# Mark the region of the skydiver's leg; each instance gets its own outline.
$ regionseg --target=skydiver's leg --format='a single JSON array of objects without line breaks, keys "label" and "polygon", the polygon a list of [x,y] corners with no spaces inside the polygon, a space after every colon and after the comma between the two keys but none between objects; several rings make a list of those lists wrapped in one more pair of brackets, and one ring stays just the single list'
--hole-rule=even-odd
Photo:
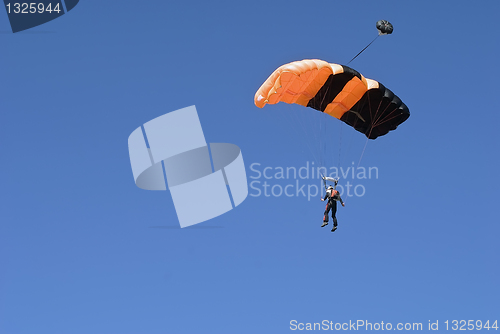
[{"label": "skydiver's leg", "polygon": [[337,228],[337,217],[336,219],[337,202],[335,201],[333,201],[332,206],[332,213],[333,227],[331,231],[332,232],[334,232]]},{"label": "skydiver's leg", "polygon": [[328,201],[325,208],[324,216],[324,220],[322,221],[327,222],[328,222],[329,218],[328,220],[328,214],[330,210],[330,204]]},{"label": "skydiver's leg", "polygon": [[336,216],[337,206],[337,201],[333,201],[332,208],[331,207],[332,213],[332,217],[335,228],[337,225],[337,220]]},{"label": "skydiver's leg", "polygon": [[323,221],[323,225],[322,223],[321,227],[327,226],[325,225],[328,225],[328,215],[329,209],[329,205],[327,202],[325,209]]}]

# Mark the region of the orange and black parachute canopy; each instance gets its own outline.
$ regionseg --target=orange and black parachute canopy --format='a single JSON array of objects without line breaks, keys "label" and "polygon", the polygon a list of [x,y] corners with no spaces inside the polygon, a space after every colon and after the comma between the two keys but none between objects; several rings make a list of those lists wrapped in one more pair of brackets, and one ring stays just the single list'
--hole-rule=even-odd
[{"label": "orange and black parachute canopy", "polygon": [[268,104],[274,104],[281,102],[297,104],[318,110],[339,119],[363,133],[370,139],[374,139],[396,129],[398,125],[404,122],[410,115],[408,107],[395,95],[379,82],[363,77],[360,73],[349,67],[330,63],[320,60],[302,60],[283,65],[273,72],[256,92],[254,101],[257,107],[261,108]]}]

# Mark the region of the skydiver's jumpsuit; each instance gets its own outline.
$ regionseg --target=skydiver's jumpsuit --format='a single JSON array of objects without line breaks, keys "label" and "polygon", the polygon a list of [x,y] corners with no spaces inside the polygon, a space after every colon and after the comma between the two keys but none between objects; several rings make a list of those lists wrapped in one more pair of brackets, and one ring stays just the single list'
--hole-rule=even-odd
[{"label": "skydiver's jumpsuit", "polygon": [[338,191],[333,189],[331,190],[327,190],[327,191],[324,198],[325,201],[328,197],[328,202],[327,202],[324,214],[324,222],[328,222],[328,214],[331,209],[331,213],[333,221],[334,226],[337,226],[337,220],[336,216],[337,206],[337,201],[339,201],[343,206],[343,202]]}]

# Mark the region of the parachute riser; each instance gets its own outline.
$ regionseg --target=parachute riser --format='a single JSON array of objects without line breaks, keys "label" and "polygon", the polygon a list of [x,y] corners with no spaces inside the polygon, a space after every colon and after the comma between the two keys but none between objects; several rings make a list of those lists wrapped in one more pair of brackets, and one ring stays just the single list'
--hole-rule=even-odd
[{"label": "parachute riser", "polygon": [[339,180],[339,178],[337,178],[325,177],[322,173],[321,176],[324,184],[325,190],[329,189],[327,187],[326,181],[333,181],[334,185],[333,189],[336,190],[337,185]]}]

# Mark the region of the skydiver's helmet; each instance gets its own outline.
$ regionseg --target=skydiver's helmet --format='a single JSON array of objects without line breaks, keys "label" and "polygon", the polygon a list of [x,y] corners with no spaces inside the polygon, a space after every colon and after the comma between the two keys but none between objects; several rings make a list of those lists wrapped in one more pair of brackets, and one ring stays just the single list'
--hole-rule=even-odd
[{"label": "skydiver's helmet", "polygon": [[328,189],[328,190],[332,190],[333,188],[333,186],[329,186]]}]

